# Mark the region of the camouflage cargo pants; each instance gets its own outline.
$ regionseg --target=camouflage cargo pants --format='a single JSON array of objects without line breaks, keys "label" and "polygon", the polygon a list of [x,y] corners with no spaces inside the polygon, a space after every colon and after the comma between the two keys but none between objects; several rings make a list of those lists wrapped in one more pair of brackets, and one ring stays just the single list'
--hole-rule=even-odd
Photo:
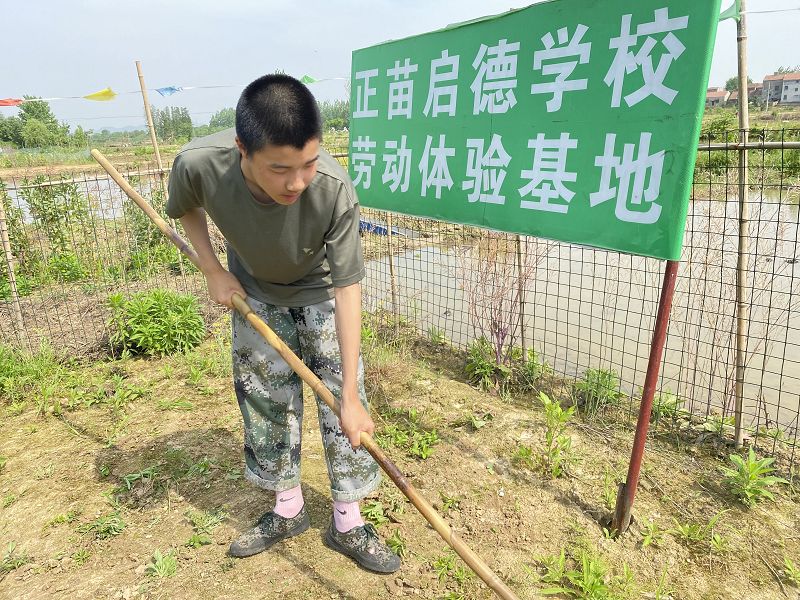
[{"label": "camouflage cargo pants", "polygon": [[[260,487],[276,491],[289,489],[299,484],[303,409],[302,382],[279,355],[235,310],[232,319],[232,347],[234,386],[244,424],[245,478]],[[334,318],[334,300],[297,308],[279,307],[248,298],[248,304],[324,383],[339,401],[342,387],[342,366]],[[333,500],[346,502],[359,500],[378,487],[380,474],[377,464],[363,447],[353,449],[335,414],[317,397],[318,415]],[[359,357],[358,388],[362,405],[367,406],[363,380],[363,364]]]}]

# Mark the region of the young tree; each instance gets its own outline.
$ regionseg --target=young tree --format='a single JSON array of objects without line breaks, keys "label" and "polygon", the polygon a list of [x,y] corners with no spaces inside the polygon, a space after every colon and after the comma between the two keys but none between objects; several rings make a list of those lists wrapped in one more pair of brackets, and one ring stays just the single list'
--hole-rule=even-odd
[{"label": "young tree", "polygon": [[[739,83],[738,76],[733,76],[727,80],[725,86],[725,90],[730,92],[738,91],[739,87]],[[748,77],[748,86],[753,84],[752,78]]]}]

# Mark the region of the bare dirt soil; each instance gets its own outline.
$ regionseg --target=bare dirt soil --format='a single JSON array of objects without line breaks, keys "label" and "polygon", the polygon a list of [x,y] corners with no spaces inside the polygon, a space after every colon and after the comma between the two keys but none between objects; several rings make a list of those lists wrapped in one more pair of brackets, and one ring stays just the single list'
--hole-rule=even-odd
[{"label": "bare dirt soil", "polygon": [[[321,538],[332,508],[312,396],[306,396],[302,483],[313,526],[306,532],[248,560],[227,558],[228,543],[273,505],[273,495],[250,485],[241,477],[241,420],[225,367],[225,336],[219,333],[190,355],[151,360],[127,359],[74,367],[64,387],[83,391],[63,400],[61,414],[37,415],[38,398],[29,398],[25,406],[0,401],[0,553],[5,553],[0,579],[0,598],[356,599],[411,597],[431,599],[489,599],[495,595],[457,559],[452,559],[444,542],[387,479],[375,495],[387,519],[377,528],[383,536],[399,535],[406,549],[402,570],[391,576],[372,575],[324,546]],[[463,357],[442,345],[417,342],[401,348],[367,347],[369,389],[377,423],[388,452],[420,492],[438,508],[458,534],[523,599],[539,598],[539,591],[554,585],[538,581],[544,559],[565,550],[569,568],[583,552],[608,566],[607,581],[629,569],[632,580],[611,598],[670,598],[683,600],[796,598],[798,593],[781,575],[784,556],[800,559],[800,514],[791,488],[783,487],[775,500],[747,510],[721,485],[719,449],[682,443],[665,433],[650,440],[630,531],[616,540],[607,538],[600,524],[627,464],[632,437],[630,430],[600,421],[574,421],[567,430],[579,460],[563,478],[551,479],[513,459],[521,445],[533,448],[534,459],[544,446],[544,415],[533,394],[503,398],[471,388],[463,379]],[[715,553],[707,539],[687,548],[675,533],[663,533],[657,543],[645,545],[642,530],[652,520],[664,531],[680,523],[706,524],[723,510],[714,531],[724,537],[726,549]],[[428,459],[413,458],[384,432],[398,431],[410,417],[421,431],[437,430],[439,440]],[[175,574],[159,578],[152,565],[155,551],[177,555]],[[207,543],[186,544],[203,530],[200,516],[205,516]]]}]

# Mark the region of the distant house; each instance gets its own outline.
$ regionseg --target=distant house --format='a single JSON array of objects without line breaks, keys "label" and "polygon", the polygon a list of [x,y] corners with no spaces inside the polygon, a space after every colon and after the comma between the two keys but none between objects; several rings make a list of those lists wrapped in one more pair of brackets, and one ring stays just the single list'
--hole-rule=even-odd
[{"label": "distant house", "polygon": [[800,103],[800,72],[792,72],[770,75],[764,78],[762,97],[767,104],[796,104]]},{"label": "distant house", "polygon": [[713,87],[707,89],[706,100],[706,108],[712,108],[722,106],[727,100],[730,94],[731,93],[721,88]]},{"label": "distant house", "polygon": [[[748,85],[748,100],[749,104],[753,104],[757,99],[761,99],[762,95],[762,83],[754,83]],[[736,90],[731,92],[726,102],[726,106],[738,106],[738,90]]]}]

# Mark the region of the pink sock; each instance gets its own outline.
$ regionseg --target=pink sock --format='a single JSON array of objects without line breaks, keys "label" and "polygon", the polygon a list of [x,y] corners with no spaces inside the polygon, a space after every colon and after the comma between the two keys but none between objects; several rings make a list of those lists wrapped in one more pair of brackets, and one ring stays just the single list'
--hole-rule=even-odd
[{"label": "pink sock", "polygon": [[356,527],[365,525],[360,512],[359,502],[344,502],[334,501],[334,508],[333,513],[335,528],[341,533],[345,533]]},{"label": "pink sock", "polygon": [[272,512],[286,518],[292,518],[298,515],[304,504],[301,487],[302,486],[298,485],[288,490],[281,491],[276,493],[275,507]]}]

